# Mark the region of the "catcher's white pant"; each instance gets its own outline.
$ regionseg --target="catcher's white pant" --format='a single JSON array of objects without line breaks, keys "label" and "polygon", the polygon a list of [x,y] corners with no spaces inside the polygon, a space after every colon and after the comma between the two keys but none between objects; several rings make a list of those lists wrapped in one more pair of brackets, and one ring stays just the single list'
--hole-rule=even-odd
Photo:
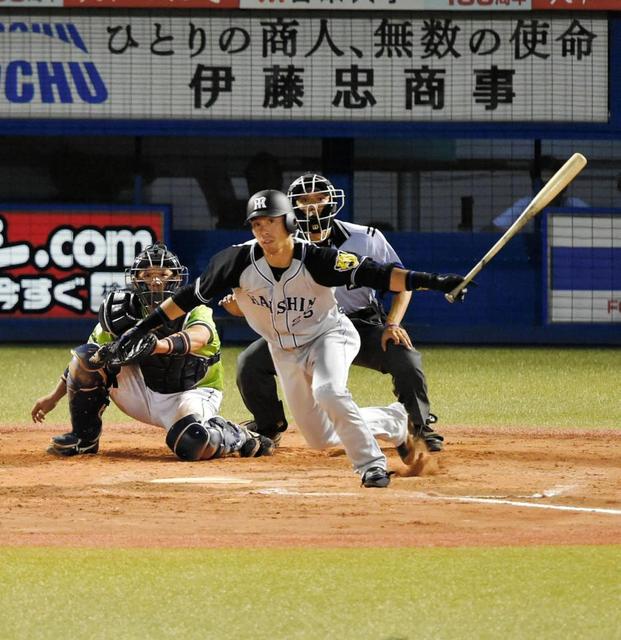
[{"label": "catcher's white pant", "polygon": [[399,402],[386,407],[375,407],[360,409],[354,401],[347,387],[347,380],[350,366],[360,347],[360,338],[352,323],[346,316],[342,316],[338,326],[304,345],[294,349],[283,349],[272,343],[268,343],[275,367],[291,413],[303,436],[311,447],[319,449],[334,446],[343,446],[356,471],[361,474],[372,467],[386,468],[386,459],[375,438],[386,440],[396,446],[403,443],[407,436],[407,413]]},{"label": "catcher's white pant", "polygon": [[137,420],[149,424],[164,428],[168,431],[173,424],[183,417],[192,414],[196,415],[201,422],[205,422],[218,414],[223,395],[221,391],[206,387],[202,387],[181,392],[166,394],[159,393],[148,388],[145,383],[140,367],[136,365],[124,366],[118,376],[118,388],[111,388],[110,395],[113,401],[124,413]]}]

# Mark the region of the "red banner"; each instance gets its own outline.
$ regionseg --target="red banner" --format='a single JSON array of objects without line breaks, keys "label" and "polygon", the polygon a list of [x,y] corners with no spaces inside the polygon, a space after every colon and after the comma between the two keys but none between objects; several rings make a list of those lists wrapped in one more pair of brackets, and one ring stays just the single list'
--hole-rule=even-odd
[{"label": "red banner", "polygon": [[239,0],[64,0],[63,5],[66,8],[75,8],[79,7],[88,8],[128,8],[139,9],[164,8],[187,9],[234,9],[239,8]]},{"label": "red banner", "polygon": [[0,317],[93,317],[103,298],[111,289],[124,286],[126,269],[130,267],[137,253],[159,239],[163,239],[165,214],[162,209],[152,211],[79,209],[33,208],[24,207],[20,209],[0,209]]}]

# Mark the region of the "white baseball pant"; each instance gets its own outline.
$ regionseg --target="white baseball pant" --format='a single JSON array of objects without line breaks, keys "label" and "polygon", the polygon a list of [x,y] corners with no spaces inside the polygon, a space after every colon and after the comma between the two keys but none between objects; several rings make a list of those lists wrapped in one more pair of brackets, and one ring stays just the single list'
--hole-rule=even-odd
[{"label": "white baseball pant", "polygon": [[168,394],[159,393],[148,388],[144,381],[140,368],[136,365],[123,366],[118,376],[118,388],[110,388],[110,395],[114,403],[126,414],[139,421],[169,430],[172,425],[184,416],[194,414],[201,422],[205,422],[218,414],[223,395],[221,391],[207,387],[201,387],[185,391]]},{"label": "white baseball pant", "polygon": [[396,402],[388,407],[375,407],[360,409],[354,401],[347,387],[347,382],[350,366],[360,347],[360,338],[351,321],[343,314],[337,327],[298,348],[287,350],[270,343],[270,350],[283,391],[294,420],[308,444],[314,448],[320,449],[339,445],[343,446],[356,471],[362,475],[371,467],[386,468],[386,459],[375,439],[380,438],[396,445],[403,443],[407,436],[407,415],[402,405]]}]

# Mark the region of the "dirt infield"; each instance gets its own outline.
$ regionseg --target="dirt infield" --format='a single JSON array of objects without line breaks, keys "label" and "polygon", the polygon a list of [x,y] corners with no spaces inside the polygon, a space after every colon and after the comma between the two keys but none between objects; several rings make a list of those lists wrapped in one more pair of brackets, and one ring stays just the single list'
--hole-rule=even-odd
[{"label": "dirt infield", "polygon": [[[446,451],[437,455],[439,473],[429,477],[395,478],[388,490],[363,489],[342,453],[310,451],[297,431],[288,431],[274,458],[246,459],[231,458],[209,462],[185,463],[176,460],[164,445],[162,430],[141,426],[106,426],[99,455],[61,460],[44,453],[50,435],[59,431],[42,426],[0,429],[0,545],[31,545],[109,547],[345,547],[570,544],[621,543],[621,439],[616,431],[474,430],[454,427],[441,429],[449,441]],[[388,450],[391,469],[403,468],[395,451]]]}]

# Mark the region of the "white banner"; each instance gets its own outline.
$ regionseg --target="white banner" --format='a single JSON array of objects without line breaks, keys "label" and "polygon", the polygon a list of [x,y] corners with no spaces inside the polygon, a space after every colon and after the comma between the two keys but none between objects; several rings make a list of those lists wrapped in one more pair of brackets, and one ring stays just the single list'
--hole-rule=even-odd
[{"label": "white banner", "polygon": [[393,121],[539,121],[606,122],[608,117],[608,25],[606,17],[593,14],[548,14],[481,17],[457,14],[430,15],[421,13],[352,15],[248,12],[231,18],[221,14],[143,14],[105,10],[84,14],[11,12],[0,17],[0,118],[85,118]]},{"label": "white banner", "polygon": [[548,322],[555,323],[621,323],[621,215],[594,215],[548,214],[547,250],[548,296]]}]

